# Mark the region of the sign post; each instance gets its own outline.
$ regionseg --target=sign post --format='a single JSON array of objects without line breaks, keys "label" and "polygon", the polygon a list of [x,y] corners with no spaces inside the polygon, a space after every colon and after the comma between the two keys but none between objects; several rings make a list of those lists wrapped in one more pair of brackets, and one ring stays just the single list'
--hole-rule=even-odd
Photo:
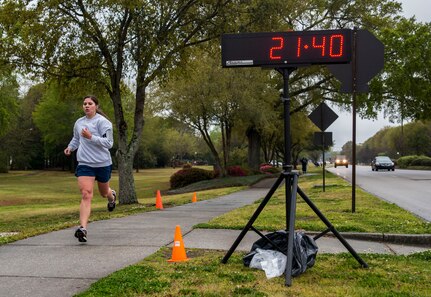
[{"label": "sign post", "polygon": [[384,46],[373,34],[366,30],[359,30],[355,28],[353,31],[352,61],[348,64],[340,65],[327,65],[330,72],[342,83],[340,92],[347,93],[352,93],[352,213],[354,213],[356,208],[356,121],[356,94],[369,92],[368,82],[384,67]]},{"label": "sign post", "polygon": [[[321,103],[309,116],[309,118],[323,133],[339,116],[330,108],[325,103]],[[320,137],[321,139],[322,150],[323,160],[323,192],[325,192],[325,169],[326,165],[325,158],[325,152],[326,146],[330,144],[330,143],[325,141],[325,134],[322,133]],[[331,146],[332,144],[332,132],[330,136],[331,137]],[[329,134],[327,137],[329,141]]]}]

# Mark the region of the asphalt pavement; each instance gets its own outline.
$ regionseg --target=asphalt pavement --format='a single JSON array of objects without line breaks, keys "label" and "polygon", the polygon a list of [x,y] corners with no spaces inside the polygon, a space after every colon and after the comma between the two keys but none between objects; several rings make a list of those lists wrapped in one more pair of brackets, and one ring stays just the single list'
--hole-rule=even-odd
[{"label": "asphalt pavement", "polygon": [[[195,224],[207,222],[213,218],[237,208],[250,204],[265,196],[275,180],[267,179],[252,188],[213,199],[135,215],[90,223],[88,227],[88,242],[84,244],[80,243],[73,236],[75,228],[70,228],[17,241],[0,247],[0,296],[10,297],[19,296],[45,297],[50,296],[62,297],[71,296],[85,290],[97,280],[125,267],[136,263],[165,246],[172,247],[176,225],[180,225],[186,251],[190,248],[198,248],[228,250],[239,235],[240,230],[226,230],[192,229]],[[357,253],[384,253],[398,255],[423,251],[431,248],[431,235],[414,236],[410,235],[341,233]],[[331,236],[323,236],[316,241],[320,253],[333,253],[348,252],[338,239]],[[249,251],[254,241],[260,238],[255,232],[249,231],[237,247],[236,251]]]}]

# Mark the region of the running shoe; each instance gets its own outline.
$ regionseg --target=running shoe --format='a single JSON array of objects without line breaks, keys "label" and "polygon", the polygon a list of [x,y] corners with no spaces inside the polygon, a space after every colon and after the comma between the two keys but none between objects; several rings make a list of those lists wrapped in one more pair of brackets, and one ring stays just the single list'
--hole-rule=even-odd
[{"label": "running shoe", "polygon": [[114,200],[110,202],[108,202],[107,207],[108,211],[111,212],[115,209],[116,205],[116,191],[114,190],[112,190],[112,195],[114,196]]},{"label": "running shoe", "polygon": [[79,242],[87,242],[87,230],[81,226],[75,231],[75,237],[78,238]]}]

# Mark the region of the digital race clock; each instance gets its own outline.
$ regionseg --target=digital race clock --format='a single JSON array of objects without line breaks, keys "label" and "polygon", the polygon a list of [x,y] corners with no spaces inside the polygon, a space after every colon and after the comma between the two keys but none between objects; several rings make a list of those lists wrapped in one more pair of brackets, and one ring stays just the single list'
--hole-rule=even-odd
[{"label": "digital race clock", "polygon": [[304,31],[272,32],[251,33],[237,34],[226,34],[222,35],[221,43],[222,51],[222,67],[269,66],[279,67],[284,66],[295,66],[315,64],[349,63],[352,55],[352,30],[348,29],[342,29],[338,30]]}]

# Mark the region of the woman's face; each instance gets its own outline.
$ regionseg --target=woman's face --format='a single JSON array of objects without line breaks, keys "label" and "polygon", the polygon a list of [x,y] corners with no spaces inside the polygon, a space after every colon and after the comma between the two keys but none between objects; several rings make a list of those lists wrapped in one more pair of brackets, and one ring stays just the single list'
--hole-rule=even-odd
[{"label": "woman's face", "polygon": [[94,101],[90,98],[85,98],[83,104],[83,109],[87,117],[92,117],[96,114],[97,106]]}]

